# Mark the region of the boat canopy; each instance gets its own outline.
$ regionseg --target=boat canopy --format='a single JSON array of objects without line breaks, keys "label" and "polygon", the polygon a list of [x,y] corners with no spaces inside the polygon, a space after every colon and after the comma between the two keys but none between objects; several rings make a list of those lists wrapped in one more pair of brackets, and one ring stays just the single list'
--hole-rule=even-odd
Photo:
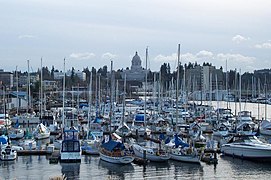
[{"label": "boat canopy", "polygon": [[124,150],[124,145],[120,142],[119,142],[112,140],[110,140],[106,143],[104,143],[100,146],[109,151],[113,151],[113,149],[117,148],[122,150],[123,148]]},{"label": "boat canopy", "polygon": [[136,114],[135,119],[135,121],[137,121],[140,122],[138,121],[144,122],[144,114]]},{"label": "boat canopy", "polygon": [[0,138],[0,144],[7,144],[8,142],[8,137],[4,135],[1,135]]}]

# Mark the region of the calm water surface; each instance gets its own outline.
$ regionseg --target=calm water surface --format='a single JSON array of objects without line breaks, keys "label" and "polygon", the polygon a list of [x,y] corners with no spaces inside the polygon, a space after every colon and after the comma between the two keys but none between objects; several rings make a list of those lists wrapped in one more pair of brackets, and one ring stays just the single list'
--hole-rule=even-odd
[{"label": "calm water surface", "polygon": [[190,164],[173,161],[169,161],[168,163],[150,163],[145,166],[140,166],[135,164],[127,165],[114,165],[101,160],[98,156],[82,156],[82,163],[66,163],[50,164],[46,156],[19,156],[15,162],[0,162],[0,179],[45,179],[47,180],[51,177],[64,174],[69,178],[66,179],[143,179],[217,179],[270,179],[271,175],[271,164],[265,163],[259,163],[242,160],[236,158],[221,156],[219,156],[218,164],[216,166],[203,163],[200,165]]}]

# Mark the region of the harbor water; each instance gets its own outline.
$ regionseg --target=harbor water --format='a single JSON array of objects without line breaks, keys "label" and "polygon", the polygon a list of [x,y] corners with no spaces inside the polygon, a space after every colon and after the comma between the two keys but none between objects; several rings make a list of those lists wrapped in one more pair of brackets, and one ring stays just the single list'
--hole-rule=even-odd
[{"label": "harbor water", "polygon": [[49,164],[49,159],[45,156],[19,156],[15,162],[0,162],[1,167],[0,170],[0,180],[7,179],[34,179],[47,180],[52,177],[64,174],[69,179],[145,179],[270,179],[271,173],[271,164],[263,163],[258,163],[219,155],[217,165],[209,165],[202,162],[201,165],[195,164],[184,163],[173,161],[169,161],[166,163],[150,163],[145,166],[140,166],[135,164],[125,165],[121,165],[111,164],[104,161],[100,160],[99,156],[82,156],[82,163],[67,163]]},{"label": "harbor water", "polygon": [[[238,103],[240,102],[234,103],[236,102],[217,101],[203,101],[202,104],[207,105],[211,105],[215,108],[213,109],[222,108],[228,108],[232,110],[233,115],[235,115],[235,111],[237,115],[239,111],[250,111],[252,116],[256,118],[256,119],[260,119],[260,120],[264,118],[265,120],[265,115],[266,115],[268,120],[271,120],[271,105],[269,104],[263,104],[244,102]],[[195,103],[200,104],[200,101],[196,101]]]}]

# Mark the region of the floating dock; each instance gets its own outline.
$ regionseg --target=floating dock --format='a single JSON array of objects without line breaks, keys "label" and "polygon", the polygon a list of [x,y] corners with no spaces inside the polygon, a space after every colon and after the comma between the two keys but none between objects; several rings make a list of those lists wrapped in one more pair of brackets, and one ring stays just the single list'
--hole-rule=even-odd
[{"label": "floating dock", "polygon": [[46,155],[51,154],[53,153],[46,151],[48,150],[18,150],[17,152],[18,156],[22,156],[33,155]]},{"label": "floating dock", "polygon": [[57,164],[60,158],[60,151],[58,150],[56,151],[54,151],[49,158],[49,163],[52,164]]}]

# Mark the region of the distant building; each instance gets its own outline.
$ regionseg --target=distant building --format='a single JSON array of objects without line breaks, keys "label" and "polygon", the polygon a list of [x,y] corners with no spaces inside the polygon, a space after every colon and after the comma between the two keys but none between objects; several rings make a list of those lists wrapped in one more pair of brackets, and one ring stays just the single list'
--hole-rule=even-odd
[{"label": "distant building", "polygon": [[13,79],[14,77],[12,72],[4,72],[4,70],[2,69],[0,69],[0,84],[4,85],[5,87],[9,89],[13,87],[14,83],[13,84]]},{"label": "distant building", "polygon": [[20,92],[13,91],[11,93],[10,91],[9,98],[9,103],[7,105],[7,109],[16,109],[14,108],[23,109],[27,109],[28,105],[27,98],[27,92],[19,91]]},{"label": "distant building", "polygon": [[[188,92],[192,92],[193,99],[201,100],[199,99],[206,100],[213,99],[213,100],[217,98],[220,100],[224,98],[225,92],[224,77],[222,69],[216,69],[215,66],[201,66],[199,65],[192,68],[186,70],[186,77]],[[217,90],[219,90],[219,92],[217,95]]]},{"label": "distant building", "polygon": [[57,87],[57,82],[55,81],[44,80],[42,81],[43,83],[43,87],[45,91],[52,91],[57,90],[58,86]]},{"label": "distant building", "polygon": [[[86,73],[84,72],[82,72],[78,70],[79,71],[75,71],[74,74],[76,76],[81,80],[84,81],[86,81]],[[64,73],[62,72],[54,72],[54,78],[55,80],[59,80],[63,79],[64,75]],[[66,72],[66,76],[71,77],[72,73],[72,71],[70,70]]]},{"label": "distant building", "polygon": [[145,80],[146,70],[142,68],[141,63],[142,62],[140,57],[137,52],[136,52],[131,62],[132,62],[131,69],[129,70],[124,70],[122,74],[121,75],[124,80],[125,75],[126,73],[126,80],[129,81],[136,81],[143,82]]}]

